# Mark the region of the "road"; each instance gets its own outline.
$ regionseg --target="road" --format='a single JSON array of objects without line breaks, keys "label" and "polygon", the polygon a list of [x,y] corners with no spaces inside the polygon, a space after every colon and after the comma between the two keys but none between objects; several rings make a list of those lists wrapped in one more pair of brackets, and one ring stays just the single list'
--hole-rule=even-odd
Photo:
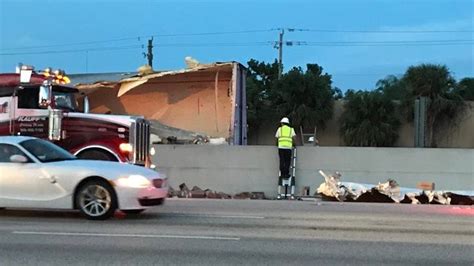
[{"label": "road", "polygon": [[384,264],[393,265],[474,264],[474,207],[458,206],[339,203],[308,201],[274,201],[171,199],[164,205],[137,216],[124,217],[120,215],[106,221],[87,221],[76,212],[44,211],[0,210],[0,265],[102,265],[106,264],[139,265],[175,264],[182,265],[284,265],[350,265]]}]

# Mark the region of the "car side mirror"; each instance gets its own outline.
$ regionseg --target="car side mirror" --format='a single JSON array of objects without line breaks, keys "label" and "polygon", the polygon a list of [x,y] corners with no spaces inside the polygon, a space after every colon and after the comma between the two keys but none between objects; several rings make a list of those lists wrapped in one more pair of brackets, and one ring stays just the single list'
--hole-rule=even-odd
[{"label": "car side mirror", "polygon": [[12,155],[10,158],[10,162],[17,163],[27,163],[28,161],[28,160],[25,156],[21,155]]}]

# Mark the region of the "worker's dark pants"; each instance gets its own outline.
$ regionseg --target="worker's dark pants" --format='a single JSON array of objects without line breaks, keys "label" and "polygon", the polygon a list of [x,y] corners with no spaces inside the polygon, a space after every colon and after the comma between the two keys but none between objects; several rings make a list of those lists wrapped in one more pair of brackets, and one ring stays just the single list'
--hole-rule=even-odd
[{"label": "worker's dark pants", "polygon": [[[292,151],[291,149],[278,149],[279,153],[279,159],[280,163],[279,165],[280,170],[279,185],[282,185],[282,178],[288,179],[290,176],[290,167]],[[292,183],[294,183],[294,180],[292,180]]]}]

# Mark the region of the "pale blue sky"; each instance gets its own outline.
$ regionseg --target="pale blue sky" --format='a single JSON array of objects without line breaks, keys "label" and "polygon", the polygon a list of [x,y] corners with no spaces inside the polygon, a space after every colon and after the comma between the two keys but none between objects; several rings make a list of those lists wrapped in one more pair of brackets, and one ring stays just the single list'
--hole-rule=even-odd
[{"label": "pale blue sky", "polygon": [[[0,72],[11,72],[19,61],[42,68],[49,66],[63,68],[69,73],[133,71],[146,62],[142,54],[146,49],[141,48],[149,36],[154,35],[155,53],[154,68],[160,70],[184,68],[184,56],[191,56],[204,63],[218,61],[237,61],[245,64],[251,58],[269,62],[276,58],[277,52],[269,42],[276,41],[279,35],[275,28],[293,28],[319,30],[324,31],[298,31],[285,33],[285,40],[304,41],[311,45],[284,47],[284,60],[285,70],[308,63],[318,63],[329,73],[333,75],[334,84],[342,89],[373,89],[377,80],[389,74],[402,74],[409,65],[421,63],[446,63],[457,79],[467,76],[474,76],[473,43],[473,0],[387,0],[263,1],[234,0],[224,1],[144,1],[134,0],[110,1],[44,0],[40,1],[24,0],[0,0]],[[207,35],[163,36],[198,33],[250,31],[263,30],[256,32]],[[351,31],[376,31],[372,32],[355,32]]]}]

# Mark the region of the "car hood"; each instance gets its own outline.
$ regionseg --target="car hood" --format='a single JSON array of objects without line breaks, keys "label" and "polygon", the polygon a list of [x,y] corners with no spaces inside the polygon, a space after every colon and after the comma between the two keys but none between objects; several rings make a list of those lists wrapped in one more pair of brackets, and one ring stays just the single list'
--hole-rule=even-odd
[{"label": "car hood", "polygon": [[82,176],[98,176],[113,180],[121,177],[125,177],[131,175],[141,175],[150,179],[165,178],[164,174],[158,171],[139,166],[123,163],[105,161],[91,160],[84,160],[78,159],[76,160],[70,160],[54,162],[44,163],[45,167],[51,170],[56,170],[61,171],[61,169],[68,169],[68,172],[72,174],[76,173]]}]

